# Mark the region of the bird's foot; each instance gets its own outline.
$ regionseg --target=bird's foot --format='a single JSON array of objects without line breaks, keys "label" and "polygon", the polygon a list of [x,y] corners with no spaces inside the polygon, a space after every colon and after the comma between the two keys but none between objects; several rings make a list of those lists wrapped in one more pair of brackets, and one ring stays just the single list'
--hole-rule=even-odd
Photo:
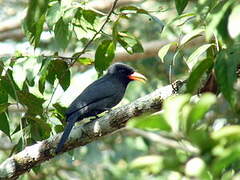
[{"label": "bird's foot", "polygon": [[[100,114],[96,114],[96,115],[94,115],[94,117],[90,118],[90,122],[100,118],[102,116],[99,117],[98,115]],[[103,109],[105,111],[108,113],[111,111],[111,108],[105,108]],[[101,114],[101,113],[100,113]]]},{"label": "bird's foot", "polygon": [[99,118],[99,116],[97,115],[93,116],[95,117],[90,118],[90,121],[93,121]]}]

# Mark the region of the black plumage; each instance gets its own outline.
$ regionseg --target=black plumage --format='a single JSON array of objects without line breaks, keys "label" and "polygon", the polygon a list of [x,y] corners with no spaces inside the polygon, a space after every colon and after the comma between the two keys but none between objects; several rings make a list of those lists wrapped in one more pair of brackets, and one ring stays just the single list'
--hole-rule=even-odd
[{"label": "black plumage", "polygon": [[102,77],[91,84],[73,101],[67,110],[66,113],[67,124],[65,128],[62,136],[56,150],[56,153],[60,152],[72,129],[75,123],[76,122],[81,120],[87,117],[94,116],[103,112],[113,107],[119,103],[123,97],[128,84],[130,81],[135,80],[143,81],[147,79],[141,74],[135,72],[134,69],[129,66],[120,63],[116,63],[109,67],[107,74]]}]

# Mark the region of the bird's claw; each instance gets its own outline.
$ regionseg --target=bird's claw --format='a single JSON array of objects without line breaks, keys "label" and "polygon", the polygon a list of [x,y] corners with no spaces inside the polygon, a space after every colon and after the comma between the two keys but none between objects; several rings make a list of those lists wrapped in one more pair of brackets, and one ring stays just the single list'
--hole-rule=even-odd
[{"label": "bird's claw", "polygon": [[90,121],[93,121],[99,118],[99,117],[100,116],[96,115],[92,118],[90,118]]}]

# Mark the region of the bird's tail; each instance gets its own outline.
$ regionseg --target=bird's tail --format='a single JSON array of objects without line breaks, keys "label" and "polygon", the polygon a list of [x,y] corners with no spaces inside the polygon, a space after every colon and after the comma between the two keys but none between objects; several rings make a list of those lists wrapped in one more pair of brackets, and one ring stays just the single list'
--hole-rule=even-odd
[{"label": "bird's tail", "polygon": [[55,152],[58,153],[62,150],[62,148],[68,137],[75,123],[75,121],[71,120],[70,119],[67,123],[67,124],[61,137],[59,144],[58,144]]}]

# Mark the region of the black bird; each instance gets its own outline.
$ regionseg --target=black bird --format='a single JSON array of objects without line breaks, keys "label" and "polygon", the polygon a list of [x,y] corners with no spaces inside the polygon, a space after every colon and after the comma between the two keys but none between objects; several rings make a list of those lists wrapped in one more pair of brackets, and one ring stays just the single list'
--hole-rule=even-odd
[{"label": "black bird", "polygon": [[60,152],[72,129],[76,121],[80,121],[86,117],[95,116],[113,107],[119,103],[122,99],[125,93],[128,83],[134,80],[136,80],[144,82],[146,79],[142,74],[135,72],[133,68],[124,64],[119,63],[115,63],[109,67],[108,72],[101,78],[97,80],[88,86],[71,104],[67,110],[66,113],[67,124],[65,128],[62,136],[56,150],[56,154]]}]

